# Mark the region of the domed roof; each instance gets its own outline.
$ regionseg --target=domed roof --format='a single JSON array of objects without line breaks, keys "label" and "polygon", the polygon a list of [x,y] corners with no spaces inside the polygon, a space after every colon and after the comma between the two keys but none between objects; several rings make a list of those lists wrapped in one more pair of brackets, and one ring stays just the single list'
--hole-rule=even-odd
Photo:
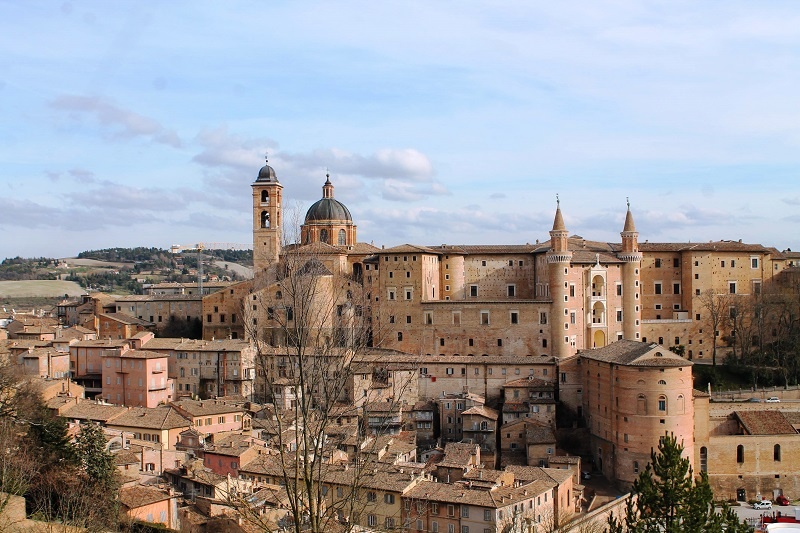
[{"label": "domed roof", "polygon": [[347,207],[339,201],[334,199],[334,189],[328,175],[326,175],[326,181],[323,187],[323,198],[312,205],[307,212],[305,219],[306,223],[318,221],[340,221],[352,223],[352,217]]},{"label": "domed roof", "polygon": [[307,211],[305,219],[306,222],[337,220],[341,221],[352,222],[352,217],[347,207],[339,201],[332,198],[323,198],[312,205]]},{"label": "domed roof", "polygon": [[273,168],[266,163],[260,170],[257,177],[256,182],[267,182],[278,183],[277,177]]}]

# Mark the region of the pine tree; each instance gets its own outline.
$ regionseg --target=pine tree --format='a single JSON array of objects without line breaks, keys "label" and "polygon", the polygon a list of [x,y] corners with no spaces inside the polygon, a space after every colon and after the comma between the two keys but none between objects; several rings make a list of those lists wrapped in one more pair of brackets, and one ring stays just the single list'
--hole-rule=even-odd
[{"label": "pine tree", "polygon": [[633,484],[632,496],[628,501],[624,518],[620,520],[613,516],[609,518],[608,526],[611,533],[658,533],[731,532],[736,533],[749,531],[748,525],[740,523],[736,514],[726,507],[718,513],[714,508],[712,491],[705,472],[695,479],[689,459],[682,456],[683,447],[671,433],[662,437],[657,450],[651,453],[651,461]]},{"label": "pine tree", "polygon": [[105,488],[112,488],[116,480],[116,469],[113,456],[106,448],[107,443],[102,427],[92,423],[81,424],[81,430],[75,441],[75,451],[87,476],[95,483]]}]

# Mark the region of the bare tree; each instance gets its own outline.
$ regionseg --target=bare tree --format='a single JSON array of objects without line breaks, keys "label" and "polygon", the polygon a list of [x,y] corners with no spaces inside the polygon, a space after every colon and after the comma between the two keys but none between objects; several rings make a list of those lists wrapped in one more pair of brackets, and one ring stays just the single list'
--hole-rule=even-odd
[{"label": "bare tree", "polygon": [[[383,445],[379,434],[390,429],[386,423],[370,424],[370,405],[377,400],[400,411],[406,383],[395,383],[390,395],[383,386],[356,387],[356,375],[363,375],[368,382],[384,382],[392,376],[391,370],[374,368],[360,361],[360,355],[371,349],[373,334],[369,318],[370,299],[360,281],[350,274],[346,253],[323,242],[306,245],[285,244],[280,260],[255,280],[253,291],[243,302],[242,312],[245,322],[245,335],[256,344],[256,372],[255,395],[257,399],[272,403],[274,411],[273,445],[282,483],[285,488],[285,502],[288,512],[279,525],[273,517],[252,509],[259,499],[251,495],[237,495],[232,501],[246,518],[264,530],[273,530],[280,525],[294,531],[324,532],[334,526],[350,529],[367,503],[360,485],[367,477],[386,465],[380,461],[376,448]],[[344,420],[351,420],[353,436],[359,443],[352,458],[339,448],[335,434]],[[332,495],[329,488],[335,485],[344,489]],[[417,377],[415,372],[400,375]]]},{"label": "bare tree", "polygon": [[716,368],[717,360],[717,347],[718,339],[723,328],[728,326],[731,316],[731,308],[735,309],[733,295],[726,293],[717,293],[710,289],[700,295],[699,300],[704,316],[704,323],[709,330],[712,338],[712,365]]}]

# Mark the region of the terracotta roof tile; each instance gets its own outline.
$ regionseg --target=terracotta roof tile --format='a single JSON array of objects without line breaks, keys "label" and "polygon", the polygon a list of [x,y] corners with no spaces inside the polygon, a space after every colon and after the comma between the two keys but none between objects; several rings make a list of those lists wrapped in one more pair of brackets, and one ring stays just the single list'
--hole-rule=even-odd
[{"label": "terracotta roof tile", "polygon": [[187,428],[191,426],[191,422],[172,407],[165,406],[155,408],[133,407],[129,408],[125,412],[114,418],[110,425],[136,428],[159,429],[164,429]]},{"label": "terracotta roof tile", "polygon": [[579,352],[579,356],[585,358],[603,362],[634,366],[676,367],[681,366],[692,366],[692,362],[686,360],[670,351],[665,347],[659,345],[627,340],[620,340],[601,348],[591,349]]},{"label": "terracotta roof tile", "polygon": [[132,487],[124,487],[119,490],[119,499],[120,503],[129,509],[134,509],[145,506],[150,504],[169,499],[171,497],[168,491],[148,486],[137,485]]},{"label": "terracotta roof tile", "polygon": [[783,412],[776,410],[761,410],[759,411],[735,411],[734,414],[738,419],[746,433],[750,435],[768,435],[797,434],[797,432],[789,420],[784,416]]}]

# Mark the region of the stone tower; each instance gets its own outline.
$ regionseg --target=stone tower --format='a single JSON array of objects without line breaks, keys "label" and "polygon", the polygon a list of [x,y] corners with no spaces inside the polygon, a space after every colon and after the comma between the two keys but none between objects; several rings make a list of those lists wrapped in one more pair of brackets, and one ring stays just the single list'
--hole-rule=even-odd
[{"label": "stone tower", "polygon": [[641,340],[641,326],[640,275],[642,254],[638,249],[638,237],[630,207],[629,202],[624,227],[621,233],[622,243],[622,248],[618,256],[624,263],[622,267],[622,277],[623,327],[623,335],[625,339],[637,341]]},{"label": "stone tower", "polygon": [[[569,322],[565,319],[569,303],[568,283],[570,264],[572,257],[572,253],[568,248],[568,234],[560,208],[560,201],[557,201],[557,208],[554,221],[553,228],[550,232],[551,240],[551,248],[547,255],[550,292],[552,300],[552,354],[559,359],[572,355],[571,340],[578,332],[569,330]],[[561,327],[562,322],[567,325],[567,330]]]},{"label": "stone tower", "polygon": [[282,233],[281,229],[282,219],[281,207],[282,201],[282,186],[278,181],[274,169],[266,163],[259,171],[257,179],[252,185],[253,205],[253,249],[254,271],[256,276],[262,273],[271,265],[277,262],[280,254],[282,243]]}]

